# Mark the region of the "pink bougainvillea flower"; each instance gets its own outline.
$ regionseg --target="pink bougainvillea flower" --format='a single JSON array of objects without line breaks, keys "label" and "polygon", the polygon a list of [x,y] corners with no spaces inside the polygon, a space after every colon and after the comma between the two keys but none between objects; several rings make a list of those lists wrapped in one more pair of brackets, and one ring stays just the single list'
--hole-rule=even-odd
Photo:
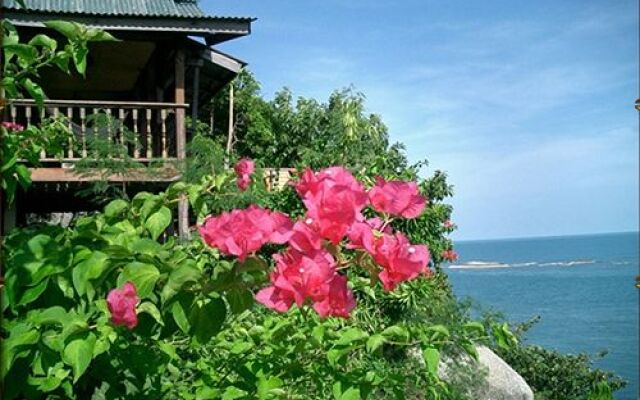
[{"label": "pink bougainvillea flower", "polygon": [[426,200],[419,192],[416,182],[392,181],[386,181],[379,176],[376,180],[376,184],[369,192],[369,198],[373,208],[377,211],[406,218],[417,218],[425,208]]},{"label": "pink bougainvillea flower", "polygon": [[354,222],[362,219],[361,211],[367,204],[368,198],[362,185],[345,169],[341,167],[334,167],[325,169],[315,174],[309,170],[304,171],[301,178],[295,186],[307,209],[305,220],[320,236],[329,240],[334,244],[338,244],[346,234],[349,228]]},{"label": "pink bougainvillea flower", "polygon": [[449,249],[442,252],[441,257],[445,260],[451,262],[456,261],[458,258],[458,256],[456,252],[452,249]]},{"label": "pink bougainvillea flower", "polygon": [[234,170],[237,176],[237,186],[241,191],[245,191],[249,186],[251,182],[251,176],[255,170],[255,162],[247,158],[243,158],[234,166]]},{"label": "pink bougainvillea flower", "polygon": [[273,255],[277,266],[270,276],[271,285],[259,291],[256,296],[256,300],[269,308],[282,312],[287,311],[294,301],[300,308],[307,300],[314,302],[323,302],[330,293],[332,280],[336,274],[334,258],[325,250],[321,250],[304,253],[299,252],[291,248],[286,253]]},{"label": "pink bougainvillea flower", "polygon": [[255,162],[252,160],[247,158],[243,158],[239,161],[238,161],[234,167],[234,171],[235,171],[237,175],[250,175],[254,173],[255,171]]},{"label": "pink bougainvillea flower", "polygon": [[316,251],[322,249],[322,239],[315,230],[310,227],[312,221],[308,219],[309,223],[299,221],[295,223],[289,241],[289,245],[296,250],[303,253]]},{"label": "pink bougainvillea flower", "polygon": [[423,245],[412,245],[402,233],[396,231],[395,235],[385,234],[376,240],[374,253],[372,254],[374,259],[382,268],[379,278],[382,282],[385,290],[390,291],[394,289],[398,284],[415,278],[421,274],[425,274],[429,275],[430,271],[427,266],[430,256],[427,246]]},{"label": "pink bougainvillea flower", "polygon": [[242,175],[238,177],[237,176],[236,184],[239,190],[242,191],[246,191],[250,185],[251,183],[251,177],[248,175]]},{"label": "pink bougainvillea flower", "polygon": [[114,325],[119,326],[123,325],[132,330],[138,323],[136,308],[136,306],[139,301],[136,291],[135,284],[128,282],[124,284],[122,289],[113,289],[108,293],[107,300],[108,308],[111,314],[111,321]]},{"label": "pink bougainvillea flower", "polygon": [[328,294],[329,288],[329,283],[336,273],[335,268],[335,261],[329,252],[322,250],[314,252],[302,253],[291,250],[282,255],[278,254],[274,255],[276,262],[275,280],[272,283],[277,287],[292,291],[295,302],[298,306],[302,306],[305,300],[320,301]]},{"label": "pink bougainvillea flower", "polygon": [[455,227],[455,225],[451,220],[447,220],[443,222],[443,227],[447,229],[449,229]]},{"label": "pink bougainvillea flower", "polygon": [[348,318],[350,316],[350,312],[355,308],[356,302],[353,293],[347,286],[347,278],[344,276],[336,274],[329,284],[329,293],[323,300],[315,303],[313,307],[319,315],[323,318],[331,316],[344,318]]},{"label": "pink bougainvillea flower", "polygon": [[350,226],[348,233],[347,233],[350,243],[347,244],[347,248],[354,249],[364,249],[372,254],[375,253],[375,239],[376,231],[382,227],[382,221],[378,218],[373,218],[363,222],[356,222]]},{"label": "pink bougainvillea flower", "polygon": [[12,122],[8,122],[6,121],[1,123],[1,126],[7,129],[7,130],[16,131],[16,132],[24,130],[24,126],[20,124]]},{"label": "pink bougainvillea flower", "polygon": [[283,244],[289,240],[293,223],[285,214],[274,212],[252,205],[246,209],[222,213],[218,216],[206,218],[204,224],[198,228],[205,243],[220,250],[223,254],[238,256],[241,262],[250,254],[256,252],[266,243]]},{"label": "pink bougainvillea flower", "polygon": [[259,290],[255,297],[258,302],[273,310],[283,313],[289,310],[294,301],[293,292],[288,290],[284,290],[275,286],[269,286]]},{"label": "pink bougainvillea flower", "polygon": [[342,167],[337,166],[328,168],[315,172],[308,168],[303,171],[300,178],[294,185],[300,197],[304,198],[310,195],[314,195],[324,188],[335,185],[343,186],[355,192],[364,192],[364,188],[353,176],[348,170]]}]

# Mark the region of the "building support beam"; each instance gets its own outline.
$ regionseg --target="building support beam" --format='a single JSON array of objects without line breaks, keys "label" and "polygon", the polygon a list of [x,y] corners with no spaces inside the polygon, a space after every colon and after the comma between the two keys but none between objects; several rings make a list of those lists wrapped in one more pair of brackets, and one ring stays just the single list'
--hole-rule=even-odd
[{"label": "building support beam", "polygon": [[[185,54],[184,50],[177,50],[175,60],[175,103],[180,104],[185,104]],[[186,131],[185,108],[177,108],[176,115],[177,155],[179,162],[184,162],[186,158]],[[179,198],[178,209],[178,231],[181,239],[186,240],[190,239],[189,224],[189,209],[188,200],[184,194]]]},{"label": "building support beam", "polygon": [[197,130],[198,117],[199,113],[199,99],[200,77],[200,70],[203,64],[203,60],[199,60],[191,64],[189,64],[193,66],[193,81],[191,109],[191,131],[192,129],[191,135],[195,135]]},{"label": "building support beam", "polygon": [[234,132],[234,86],[233,81],[228,85],[230,85],[229,94],[229,104],[228,117],[229,115],[228,124],[228,133],[226,149],[227,157],[229,161],[232,149]]}]

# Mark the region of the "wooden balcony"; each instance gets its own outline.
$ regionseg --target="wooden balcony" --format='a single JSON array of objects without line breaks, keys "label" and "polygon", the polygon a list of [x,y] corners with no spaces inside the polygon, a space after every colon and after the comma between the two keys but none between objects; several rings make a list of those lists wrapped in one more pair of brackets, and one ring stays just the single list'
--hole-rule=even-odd
[{"label": "wooden balcony", "polygon": [[158,171],[151,176],[139,170],[132,170],[130,174],[122,174],[106,177],[112,181],[173,181],[179,177],[173,162],[184,158],[186,137],[185,116],[187,104],[169,103],[56,100],[46,100],[43,107],[39,108],[33,100],[13,100],[9,107],[9,117],[11,121],[27,126],[34,124],[64,131],[64,138],[57,154],[51,154],[44,151],[39,156],[40,165],[32,170],[32,181],[51,182],[88,181],[105,178],[98,170],[95,175],[85,173],[76,175],[73,165],[81,160],[97,160],[105,158],[126,160],[134,163],[159,165]]}]

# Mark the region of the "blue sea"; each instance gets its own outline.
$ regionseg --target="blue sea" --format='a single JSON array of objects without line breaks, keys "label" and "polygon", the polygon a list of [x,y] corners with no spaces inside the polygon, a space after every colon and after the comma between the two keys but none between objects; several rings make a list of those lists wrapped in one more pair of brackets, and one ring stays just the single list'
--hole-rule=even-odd
[{"label": "blue sea", "polygon": [[527,333],[527,342],[555,349],[567,353],[585,352],[594,355],[603,350],[608,350],[607,357],[596,361],[596,366],[616,372],[630,382],[625,389],[616,393],[616,400],[639,400],[639,289],[635,288],[635,278],[639,273],[639,233],[616,233],[595,235],[456,242],[459,259],[452,268],[446,269],[458,297],[471,297],[483,306],[503,312],[510,321],[523,322],[538,314],[543,319]]}]

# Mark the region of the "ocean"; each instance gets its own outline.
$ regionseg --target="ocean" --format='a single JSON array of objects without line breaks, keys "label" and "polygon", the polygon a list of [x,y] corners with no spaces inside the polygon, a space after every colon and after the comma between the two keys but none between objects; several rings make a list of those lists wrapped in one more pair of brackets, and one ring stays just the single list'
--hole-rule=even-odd
[{"label": "ocean", "polygon": [[540,345],[567,353],[585,352],[594,356],[602,350],[609,351],[605,358],[596,361],[595,366],[616,372],[628,381],[627,387],[614,396],[620,400],[639,400],[639,289],[635,288],[635,278],[639,273],[639,236],[638,232],[576,236],[476,241],[458,241],[455,248],[460,258],[451,269],[445,267],[458,297],[470,297],[483,306],[503,313],[511,322],[523,322],[539,314],[542,320],[525,335],[528,343]]}]

